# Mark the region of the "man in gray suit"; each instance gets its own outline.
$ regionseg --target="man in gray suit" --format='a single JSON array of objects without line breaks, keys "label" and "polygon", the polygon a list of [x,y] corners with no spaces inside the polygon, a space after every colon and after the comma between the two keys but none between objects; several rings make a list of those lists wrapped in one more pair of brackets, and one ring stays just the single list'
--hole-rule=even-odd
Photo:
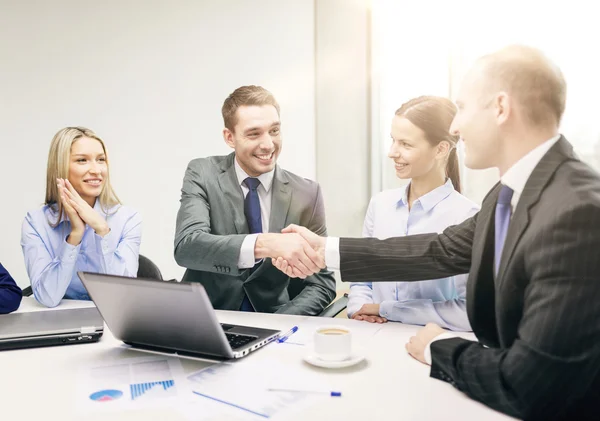
[{"label": "man in gray suit", "polygon": [[[406,346],[408,353],[418,360],[431,365],[430,376],[450,383],[471,397],[501,412],[528,420],[600,420],[600,176],[577,158],[570,143],[557,132],[565,108],[566,84],[560,70],[537,50],[521,46],[512,46],[479,60],[466,77],[457,97],[458,112],[450,130],[464,139],[466,166],[476,169],[498,167],[502,179],[485,198],[479,213],[458,226],[450,227],[441,234],[429,234],[384,240],[368,239],[323,239],[300,227],[291,227],[289,231],[302,233],[315,249],[325,250],[327,267],[340,268],[343,281],[413,281],[470,272],[467,287],[467,313],[478,342],[462,339],[432,324],[420,330]],[[284,260],[277,259],[276,265],[287,271]]]},{"label": "man in gray suit", "polygon": [[[326,235],[325,213],[321,190],[318,183],[300,177],[282,169],[276,165],[282,142],[280,129],[279,106],[272,94],[263,88],[256,86],[244,86],[235,90],[225,101],[222,108],[224,123],[223,136],[227,145],[235,150],[230,155],[196,159],[189,163],[183,182],[180,208],[177,217],[174,255],[177,263],[187,269],[182,282],[202,282],[215,309],[251,311],[304,315],[318,315],[335,297],[335,279],[331,272],[320,269],[313,261],[320,262],[318,254],[297,234],[281,234],[282,228],[289,224],[298,224],[322,235]],[[305,271],[318,272],[303,278],[289,277],[272,266],[270,257],[285,255]]]}]

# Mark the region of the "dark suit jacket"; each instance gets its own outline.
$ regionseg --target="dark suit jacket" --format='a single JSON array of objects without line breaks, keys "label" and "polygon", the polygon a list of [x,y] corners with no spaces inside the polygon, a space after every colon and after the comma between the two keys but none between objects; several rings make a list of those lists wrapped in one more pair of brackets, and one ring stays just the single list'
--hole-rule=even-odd
[{"label": "dark suit jacket", "polygon": [[467,287],[467,307],[469,319],[479,343],[457,338],[433,342],[431,376],[447,381],[470,396],[497,410],[516,417],[539,420],[563,419],[567,420],[600,419],[600,176],[574,156],[571,145],[562,137],[541,160],[527,181],[510,223],[497,278],[493,276],[494,246],[494,214],[500,186],[493,188],[484,200],[480,212],[460,225],[449,228],[439,235],[431,234],[397,238],[380,241],[373,239],[340,239],[342,280],[347,281],[408,281],[444,277],[470,271]]},{"label": "dark suit jacket", "polygon": [[5,268],[0,263],[0,314],[10,313],[18,308],[22,299],[22,292]]},{"label": "dark suit jacket", "polygon": [[[270,259],[264,259],[256,270],[238,269],[237,265],[242,243],[249,231],[244,212],[244,197],[236,176],[233,153],[229,155],[192,160],[188,166],[183,183],[180,209],[177,218],[175,242],[175,258],[178,264],[187,268],[183,281],[202,283],[216,309],[239,310],[245,292],[255,309],[260,312],[306,315],[318,315],[335,297],[335,281],[332,272],[324,271],[302,280],[288,277],[273,266]],[[272,199],[269,226],[270,233],[278,233],[290,223],[304,226],[322,235],[326,235],[325,215],[321,190],[318,184],[276,167],[272,187]],[[297,296],[291,298],[288,291],[289,282],[295,283],[289,290],[298,292]]]}]

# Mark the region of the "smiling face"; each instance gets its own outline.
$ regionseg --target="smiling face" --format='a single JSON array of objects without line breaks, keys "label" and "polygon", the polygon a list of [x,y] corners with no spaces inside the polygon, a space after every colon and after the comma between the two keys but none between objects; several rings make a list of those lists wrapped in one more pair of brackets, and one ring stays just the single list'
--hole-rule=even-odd
[{"label": "smiling face", "polygon": [[98,140],[83,136],[72,143],[70,157],[68,179],[82,199],[92,206],[94,205],[96,199],[100,194],[104,186],[108,170],[105,151],[102,145]]},{"label": "smiling face", "polygon": [[401,179],[413,179],[422,177],[431,172],[437,164],[439,155],[437,146],[432,146],[430,142],[425,138],[425,133],[418,127],[404,117],[396,115],[392,121],[391,133],[392,143],[388,155],[394,162],[397,177]]},{"label": "smiling face", "polygon": [[280,121],[277,109],[271,105],[255,105],[247,106],[243,105],[236,110],[236,123],[233,131],[225,128],[222,133],[227,144],[234,149],[237,161],[242,168],[249,176],[256,177],[262,174],[269,172],[275,168],[276,162],[281,150],[281,144]]}]

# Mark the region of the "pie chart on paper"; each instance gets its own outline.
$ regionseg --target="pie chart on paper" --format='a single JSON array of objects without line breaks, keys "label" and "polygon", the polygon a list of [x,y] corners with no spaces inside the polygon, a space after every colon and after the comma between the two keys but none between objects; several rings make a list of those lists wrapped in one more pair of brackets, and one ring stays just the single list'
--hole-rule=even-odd
[{"label": "pie chart on paper", "polygon": [[103,390],[93,393],[89,397],[92,401],[101,402],[106,402],[113,401],[119,399],[123,396],[123,392],[113,389],[106,389],[108,390]]}]

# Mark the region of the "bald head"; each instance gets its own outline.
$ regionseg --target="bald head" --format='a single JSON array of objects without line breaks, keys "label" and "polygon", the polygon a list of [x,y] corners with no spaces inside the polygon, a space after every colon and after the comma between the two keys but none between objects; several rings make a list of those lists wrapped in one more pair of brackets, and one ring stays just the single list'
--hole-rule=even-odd
[{"label": "bald head", "polygon": [[482,91],[488,94],[504,92],[516,102],[517,109],[529,123],[538,126],[559,125],[565,108],[566,96],[566,83],[560,69],[553,63],[540,51],[534,48],[520,45],[512,45],[479,59],[475,67],[479,72],[482,84]]}]

